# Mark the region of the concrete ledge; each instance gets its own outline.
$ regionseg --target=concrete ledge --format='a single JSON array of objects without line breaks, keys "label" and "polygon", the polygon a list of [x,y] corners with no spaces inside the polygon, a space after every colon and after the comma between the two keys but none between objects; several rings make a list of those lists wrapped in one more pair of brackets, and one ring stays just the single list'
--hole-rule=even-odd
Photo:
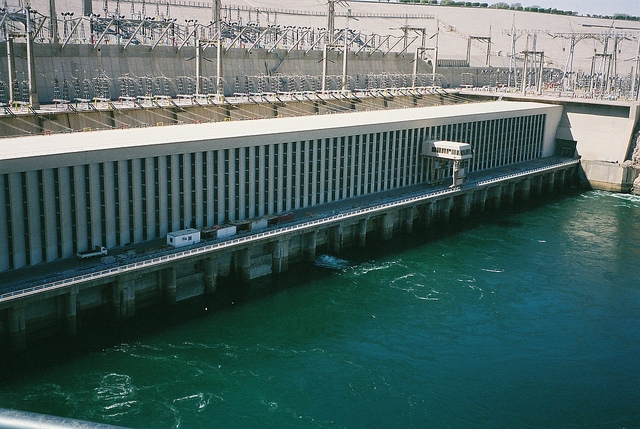
[{"label": "concrete ledge", "polygon": [[584,184],[594,189],[615,192],[629,192],[633,185],[634,180],[638,177],[640,171],[631,167],[625,167],[618,163],[590,160],[581,160],[582,173],[584,174],[583,181],[587,181]]}]

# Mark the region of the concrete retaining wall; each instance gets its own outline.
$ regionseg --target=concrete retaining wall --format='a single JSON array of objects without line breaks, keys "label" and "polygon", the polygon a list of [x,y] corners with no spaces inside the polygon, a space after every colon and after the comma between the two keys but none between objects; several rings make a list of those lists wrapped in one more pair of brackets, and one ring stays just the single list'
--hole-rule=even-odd
[{"label": "concrete retaining wall", "polygon": [[479,213],[550,193],[569,184],[577,164],[559,166],[551,170],[533,172],[528,175],[458,190],[451,193],[440,193],[422,201],[332,222],[271,239],[186,258],[151,269],[147,268],[113,277],[102,279],[4,301],[0,303],[0,339],[6,348],[16,351],[25,349],[29,343],[45,337],[62,333],[75,335],[83,315],[99,313],[114,321],[133,318],[137,309],[155,306],[174,305],[178,302],[207,294],[214,294],[220,277],[229,277],[239,288],[256,278],[281,273],[294,264],[314,261],[319,253],[339,254],[346,247],[365,246],[372,241],[387,241],[403,234],[419,233],[433,224],[467,217]]},{"label": "concrete retaining wall", "polygon": [[[63,47],[59,44],[35,44],[34,49],[38,96],[41,104],[51,103],[55,99],[69,99],[103,97],[115,100],[122,96],[164,95],[174,97],[178,94],[195,94],[195,62],[196,50],[192,45],[181,48],[160,46],[153,49],[149,46],[135,46],[101,45],[96,48],[89,44],[73,44]],[[240,92],[312,91],[321,89],[322,63],[322,51],[280,50],[253,49],[249,53],[246,49],[232,48],[222,55],[225,96]],[[357,89],[411,86],[415,55],[408,53],[350,53],[348,57],[349,88]],[[485,67],[440,67],[435,84],[448,88],[457,87],[471,79],[476,86],[495,85],[505,70]],[[205,82],[203,92],[215,93],[216,62],[215,49],[203,50],[202,72]],[[342,55],[331,50],[328,55],[328,89],[341,89],[339,78],[342,74]],[[14,47],[16,79],[20,82],[25,81],[27,75],[26,44],[15,42]],[[6,44],[0,45],[0,75],[0,84],[6,93],[8,82]],[[418,86],[433,85],[431,66],[421,62],[418,69]],[[136,94],[126,93],[125,78],[131,79]],[[150,86],[151,93],[142,89],[142,79]]]}]

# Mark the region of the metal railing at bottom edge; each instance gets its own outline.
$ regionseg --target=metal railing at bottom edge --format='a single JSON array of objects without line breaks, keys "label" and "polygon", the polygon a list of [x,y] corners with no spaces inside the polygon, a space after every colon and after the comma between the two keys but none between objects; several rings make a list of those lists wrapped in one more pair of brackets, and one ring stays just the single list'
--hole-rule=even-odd
[{"label": "metal railing at bottom edge", "polygon": [[36,428],[59,429],[126,429],[124,427],[73,419],[48,415],[0,408],[0,429],[31,429]]}]

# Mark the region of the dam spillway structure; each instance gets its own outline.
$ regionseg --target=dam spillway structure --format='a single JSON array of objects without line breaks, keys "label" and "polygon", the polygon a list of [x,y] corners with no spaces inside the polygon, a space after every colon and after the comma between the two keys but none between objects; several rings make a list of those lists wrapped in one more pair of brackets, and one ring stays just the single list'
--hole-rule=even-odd
[{"label": "dam spillway structure", "polygon": [[[33,5],[4,15],[6,63],[2,63],[1,101],[0,202],[0,338],[11,350],[24,350],[28,343],[55,332],[75,335],[84,315],[100,313],[115,321],[130,320],[140,310],[214,294],[221,278],[244,284],[258,278],[282,273],[295,264],[312,262],[319,252],[339,254],[344,247],[365,246],[445,222],[554,192],[581,178],[583,182],[603,189],[626,191],[637,175],[633,167],[623,166],[633,152],[639,112],[631,90],[632,76],[607,88],[618,100],[572,97],[552,85],[559,72],[538,62],[537,69],[519,74],[509,61],[523,66],[522,58],[501,56],[495,40],[435,18],[431,7],[374,4],[353,2],[351,11],[333,3],[333,20],[324,5],[305,10],[186,2],[155,4],[155,16],[148,17],[138,3],[99,3],[84,2],[83,11],[61,11],[62,21],[38,15]],[[396,34],[375,34],[358,27],[365,21],[397,24]],[[430,149],[449,145],[465,152],[460,159],[432,156]],[[459,59],[444,49],[451,40],[462,41],[468,55]],[[181,247],[167,244],[167,238],[185,234],[201,237]],[[97,247],[101,256],[81,261],[75,257]],[[526,48],[527,56],[544,48],[542,42]],[[539,94],[547,84],[552,93]]]}]

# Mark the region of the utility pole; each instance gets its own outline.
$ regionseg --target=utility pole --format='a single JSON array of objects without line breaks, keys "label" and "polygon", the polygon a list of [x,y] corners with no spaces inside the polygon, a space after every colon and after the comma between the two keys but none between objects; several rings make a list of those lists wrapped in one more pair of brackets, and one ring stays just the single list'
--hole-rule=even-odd
[{"label": "utility pole", "polygon": [[222,30],[220,9],[221,9],[221,0],[214,0],[214,17],[216,28],[217,37],[216,46],[216,98],[220,101],[224,96],[223,86],[222,65]]},{"label": "utility pole", "polygon": [[[516,62],[517,56],[516,47],[516,43],[519,38],[525,35],[528,37],[531,35],[535,35],[541,32],[541,30],[536,30],[516,29],[514,20],[511,29],[502,30],[502,34],[506,35],[511,36],[512,41],[511,46],[511,53],[509,61],[509,67],[508,86],[511,87],[513,81],[513,86],[517,88],[517,81],[516,74],[517,66]],[[527,43],[526,50],[530,49],[528,48],[528,38]]]},{"label": "utility pole", "polygon": [[49,0],[50,25],[50,36],[52,43],[56,44],[59,43],[58,27],[57,14],[55,4],[55,0]]},{"label": "utility pole", "polygon": [[347,61],[348,49],[349,27],[349,20],[351,16],[351,9],[348,8],[346,18],[346,27],[344,33],[344,46],[343,59],[342,82],[342,91],[346,93],[349,89],[347,79]]},{"label": "utility pole", "polygon": [[[516,47],[517,35],[516,37],[515,19],[514,15],[514,20],[512,24],[512,29],[511,34],[512,38],[511,53],[509,60],[508,88],[512,87],[511,86],[511,82],[512,76],[514,74],[515,70]],[[514,75],[514,87],[516,83],[515,80],[516,80]]]},{"label": "utility pole", "polygon": [[10,34],[7,34],[7,59],[8,83],[8,104],[11,105],[14,101],[14,96],[13,92],[14,86],[13,84],[14,80],[15,68],[13,46],[13,42],[14,36]]},{"label": "utility pole", "polygon": [[26,29],[27,66],[28,78],[29,103],[33,109],[37,109],[40,107],[38,97],[35,72],[35,62],[33,52],[31,29],[31,9],[30,0],[25,0]]},{"label": "utility pole", "polygon": [[328,33],[327,44],[332,45],[334,42],[335,18],[335,0],[328,0],[328,20],[327,27]]}]

